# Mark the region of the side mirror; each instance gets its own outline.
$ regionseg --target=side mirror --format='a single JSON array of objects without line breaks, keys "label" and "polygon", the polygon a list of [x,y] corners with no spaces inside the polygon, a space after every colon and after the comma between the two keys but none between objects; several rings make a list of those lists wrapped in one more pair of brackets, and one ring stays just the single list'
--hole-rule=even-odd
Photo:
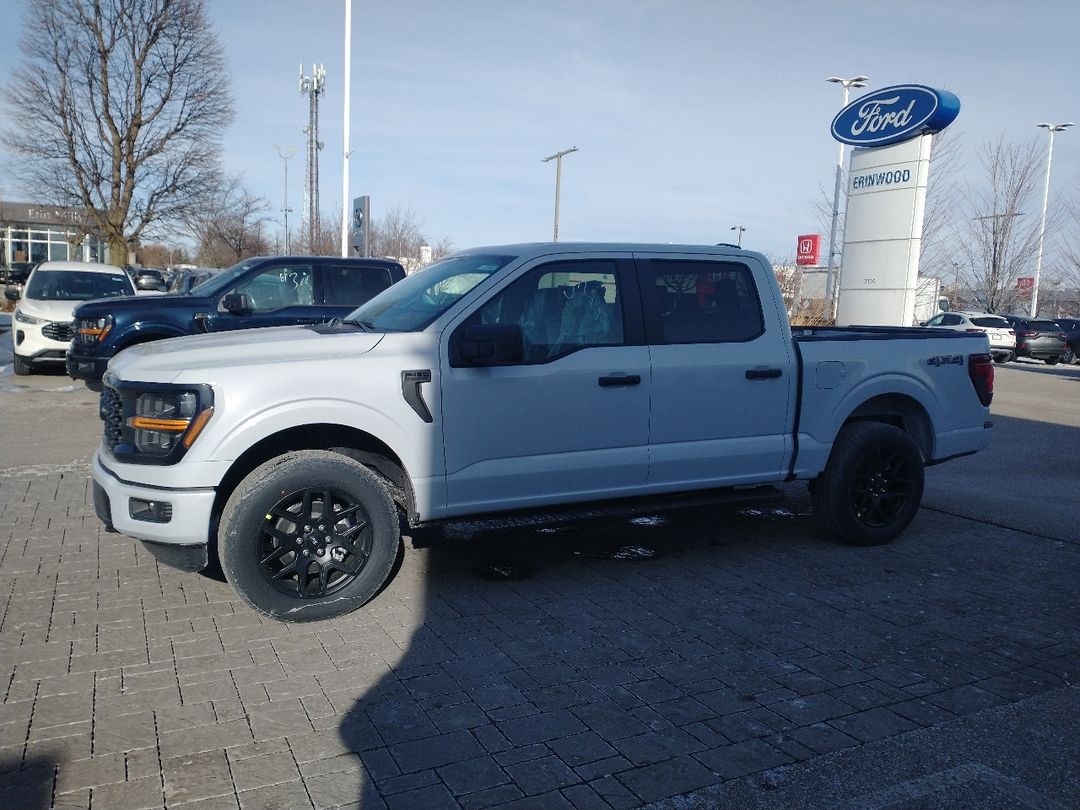
[{"label": "side mirror", "polygon": [[20,292],[18,287],[12,286],[5,287],[4,295],[7,300],[14,302],[20,300]]},{"label": "side mirror", "polygon": [[222,308],[233,314],[240,315],[249,314],[253,308],[249,297],[243,293],[229,293],[222,298],[221,302]]},{"label": "side mirror", "polygon": [[455,337],[455,348],[463,366],[495,366],[522,362],[524,358],[523,335],[519,325],[471,325],[463,328]]}]

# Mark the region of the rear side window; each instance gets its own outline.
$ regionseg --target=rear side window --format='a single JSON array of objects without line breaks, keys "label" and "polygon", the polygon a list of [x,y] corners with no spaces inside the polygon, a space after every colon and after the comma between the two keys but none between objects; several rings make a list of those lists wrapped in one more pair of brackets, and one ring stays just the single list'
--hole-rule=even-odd
[{"label": "rear side window", "polygon": [[976,326],[987,328],[1010,329],[1011,325],[1004,318],[987,316],[988,317],[975,317],[971,318],[972,323]]},{"label": "rear side window", "polygon": [[764,332],[761,306],[751,271],[746,265],[729,262],[683,260],[653,260],[649,262],[654,307],[658,316],[660,331],[660,342],[672,344],[738,342],[754,339]]},{"label": "rear side window", "polygon": [[324,303],[328,305],[348,306],[355,307],[361,305],[389,287],[391,283],[389,270],[383,267],[365,267],[338,265],[324,266]]}]

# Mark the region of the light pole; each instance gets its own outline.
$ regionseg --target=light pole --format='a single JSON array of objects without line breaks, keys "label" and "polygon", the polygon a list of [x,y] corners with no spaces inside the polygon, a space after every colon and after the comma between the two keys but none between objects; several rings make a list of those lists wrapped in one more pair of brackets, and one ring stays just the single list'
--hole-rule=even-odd
[{"label": "light pole", "polygon": [[[836,252],[835,247],[836,234],[838,225],[840,192],[845,152],[845,145],[841,142],[839,146],[838,157],[835,174],[834,193],[829,244],[829,253],[826,282],[826,317],[833,317],[834,285],[834,272]],[[834,76],[826,78],[828,82],[840,84],[843,90],[843,101],[841,109],[848,105],[850,87],[865,88],[868,77],[860,75],[852,78],[842,78]]]},{"label": "light pole", "polygon": [[285,237],[285,244],[284,249],[287,256],[290,252],[290,243],[288,219],[288,215],[291,210],[288,204],[288,160],[297,152],[297,147],[293,146],[287,146],[288,154],[283,153],[282,149],[277,143],[272,146],[283,160],[284,168],[284,201],[283,206]]},{"label": "light pole", "polygon": [[741,249],[741,241],[742,233],[747,230],[746,226],[740,225],[735,225],[729,229],[733,231],[737,231],[737,246]]},{"label": "light pole", "polygon": [[559,215],[560,199],[561,175],[561,168],[562,158],[566,155],[578,151],[578,147],[574,146],[542,159],[542,162],[548,162],[555,158],[556,162],[556,176],[555,199],[554,215],[553,238],[553,242],[557,242],[558,238]]},{"label": "light pole", "polygon": [[1047,129],[1049,138],[1041,222],[1037,249],[1035,273],[1033,286],[1031,310],[1030,314],[1033,319],[1037,316],[1039,285],[1046,223],[1054,137],[1055,133],[1061,132],[1074,125],[1071,121],[1057,124],[1041,123],[1036,126]]}]

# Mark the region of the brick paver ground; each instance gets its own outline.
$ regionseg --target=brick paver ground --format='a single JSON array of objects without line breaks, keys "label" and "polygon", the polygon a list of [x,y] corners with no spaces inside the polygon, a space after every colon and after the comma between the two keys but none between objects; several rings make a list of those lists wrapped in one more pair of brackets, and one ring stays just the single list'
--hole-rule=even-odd
[{"label": "brick paver ground", "polygon": [[[225,582],[159,567],[137,542],[98,529],[84,466],[0,472],[0,808],[180,809],[255,808],[627,808],[891,738],[1067,686],[1080,681],[1080,547],[925,511],[900,542],[867,550],[838,545],[815,532],[798,498],[785,510],[687,515],[672,519],[493,535],[405,549],[401,569],[383,594],[353,615],[325,623],[292,626],[264,620],[241,605]],[[490,578],[494,562],[520,579]]]}]

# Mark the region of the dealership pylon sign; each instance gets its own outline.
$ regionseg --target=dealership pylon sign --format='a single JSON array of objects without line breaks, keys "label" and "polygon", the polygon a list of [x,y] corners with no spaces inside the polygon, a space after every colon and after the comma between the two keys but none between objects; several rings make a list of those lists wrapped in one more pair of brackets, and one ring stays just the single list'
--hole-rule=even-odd
[{"label": "dealership pylon sign", "polygon": [[954,94],[920,85],[895,85],[861,96],[838,113],[830,126],[834,139],[854,146],[849,167],[842,270],[836,321],[841,325],[913,325],[932,135],[948,126],[959,115],[960,101]]}]

